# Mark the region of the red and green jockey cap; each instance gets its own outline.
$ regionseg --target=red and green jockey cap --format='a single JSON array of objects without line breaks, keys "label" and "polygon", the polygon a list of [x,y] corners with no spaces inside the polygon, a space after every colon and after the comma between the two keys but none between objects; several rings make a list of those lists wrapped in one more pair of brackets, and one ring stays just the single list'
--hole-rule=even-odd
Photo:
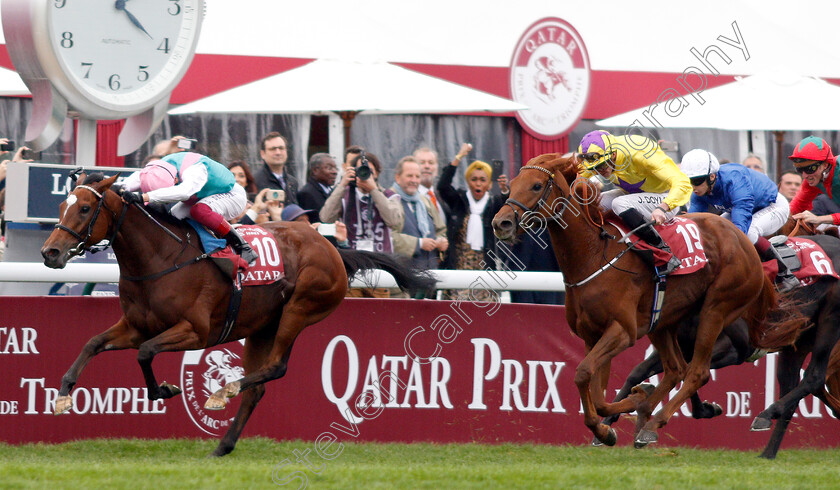
[{"label": "red and green jockey cap", "polygon": [[833,154],[831,148],[824,139],[813,136],[808,136],[799,142],[789,157],[795,166],[805,166],[811,163],[811,161],[820,162],[826,161],[833,164],[836,158]]},{"label": "red and green jockey cap", "polygon": [[598,130],[587,133],[582,139],[578,151],[583,160],[583,165],[585,169],[590,170],[608,161],[611,157],[614,151],[619,151],[618,147],[619,145],[615,137],[606,131],[601,130]]}]

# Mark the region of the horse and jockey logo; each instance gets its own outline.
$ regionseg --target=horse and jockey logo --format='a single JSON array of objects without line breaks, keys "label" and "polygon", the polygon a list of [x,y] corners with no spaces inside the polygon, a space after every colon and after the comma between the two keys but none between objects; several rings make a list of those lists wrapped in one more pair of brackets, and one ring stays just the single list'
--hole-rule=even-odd
[{"label": "horse and jockey logo", "polygon": [[554,139],[568,133],[580,120],[588,98],[590,82],[590,66],[586,49],[580,36],[573,27],[563,20],[555,18],[546,18],[538,21],[527,29],[515,48],[510,68],[510,90],[513,100],[528,106],[528,110],[517,111],[517,119],[531,134],[544,139]]},{"label": "horse and jockey logo", "polygon": [[554,101],[559,97],[555,93],[555,89],[559,86],[565,88],[567,92],[571,92],[571,88],[566,77],[565,72],[562,68],[561,61],[549,56],[544,56],[537,59],[536,63],[537,71],[535,78],[535,85],[537,96],[548,104]]},{"label": "horse and jockey logo", "polygon": [[228,344],[222,347],[185,352],[182,363],[181,374],[181,385],[183,389],[183,399],[187,413],[195,425],[205,433],[216,436],[220,435],[227,431],[234,418],[236,410],[229,406],[225,411],[209,411],[204,409],[204,404],[211,395],[229,383],[244,377],[244,370],[241,363],[242,342]]}]

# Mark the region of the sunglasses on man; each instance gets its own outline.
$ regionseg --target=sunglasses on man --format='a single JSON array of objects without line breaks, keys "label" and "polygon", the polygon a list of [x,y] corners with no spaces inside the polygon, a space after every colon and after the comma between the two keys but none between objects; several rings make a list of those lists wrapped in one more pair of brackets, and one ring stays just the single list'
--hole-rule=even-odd
[{"label": "sunglasses on man", "polygon": [[[821,166],[823,162],[816,162],[806,166],[799,167],[795,167],[796,172],[803,174],[812,174],[817,171],[820,166]],[[798,158],[793,160],[794,163],[801,163],[808,160]]]}]

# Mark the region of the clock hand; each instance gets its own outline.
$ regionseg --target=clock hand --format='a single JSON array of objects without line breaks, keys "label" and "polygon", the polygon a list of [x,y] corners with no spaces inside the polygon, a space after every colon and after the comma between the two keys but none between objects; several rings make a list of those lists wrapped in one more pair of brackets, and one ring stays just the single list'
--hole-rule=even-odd
[{"label": "clock hand", "polygon": [[146,30],[135,16],[125,8],[126,0],[116,0],[115,4],[115,8],[118,10],[124,11],[127,15],[130,21],[137,27],[141,30],[151,39],[153,39],[152,37]]}]

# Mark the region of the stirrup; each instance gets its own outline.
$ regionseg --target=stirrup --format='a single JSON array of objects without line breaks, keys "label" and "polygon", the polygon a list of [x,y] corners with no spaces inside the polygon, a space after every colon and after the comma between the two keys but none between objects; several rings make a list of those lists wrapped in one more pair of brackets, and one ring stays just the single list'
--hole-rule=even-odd
[{"label": "stirrup", "polygon": [[240,250],[234,250],[239,254],[243,261],[247,263],[249,267],[254,266],[258,257],[255,251],[249,246],[245,246],[240,248]]},{"label": "stirrup", "polygon": [[681,267],[682,263],[681,260],[672,254],[672,255],[667,264],[656,268],[658,275],[662,276],[666,276],[672,273]]},{"label": "stirrup", "polygon": [[800,285],[800,281],[791,273],[789,272],[784,275],[777,275],[776,280],[776,286],[777,290],[781,293],[785,293],[794,289]]}]

